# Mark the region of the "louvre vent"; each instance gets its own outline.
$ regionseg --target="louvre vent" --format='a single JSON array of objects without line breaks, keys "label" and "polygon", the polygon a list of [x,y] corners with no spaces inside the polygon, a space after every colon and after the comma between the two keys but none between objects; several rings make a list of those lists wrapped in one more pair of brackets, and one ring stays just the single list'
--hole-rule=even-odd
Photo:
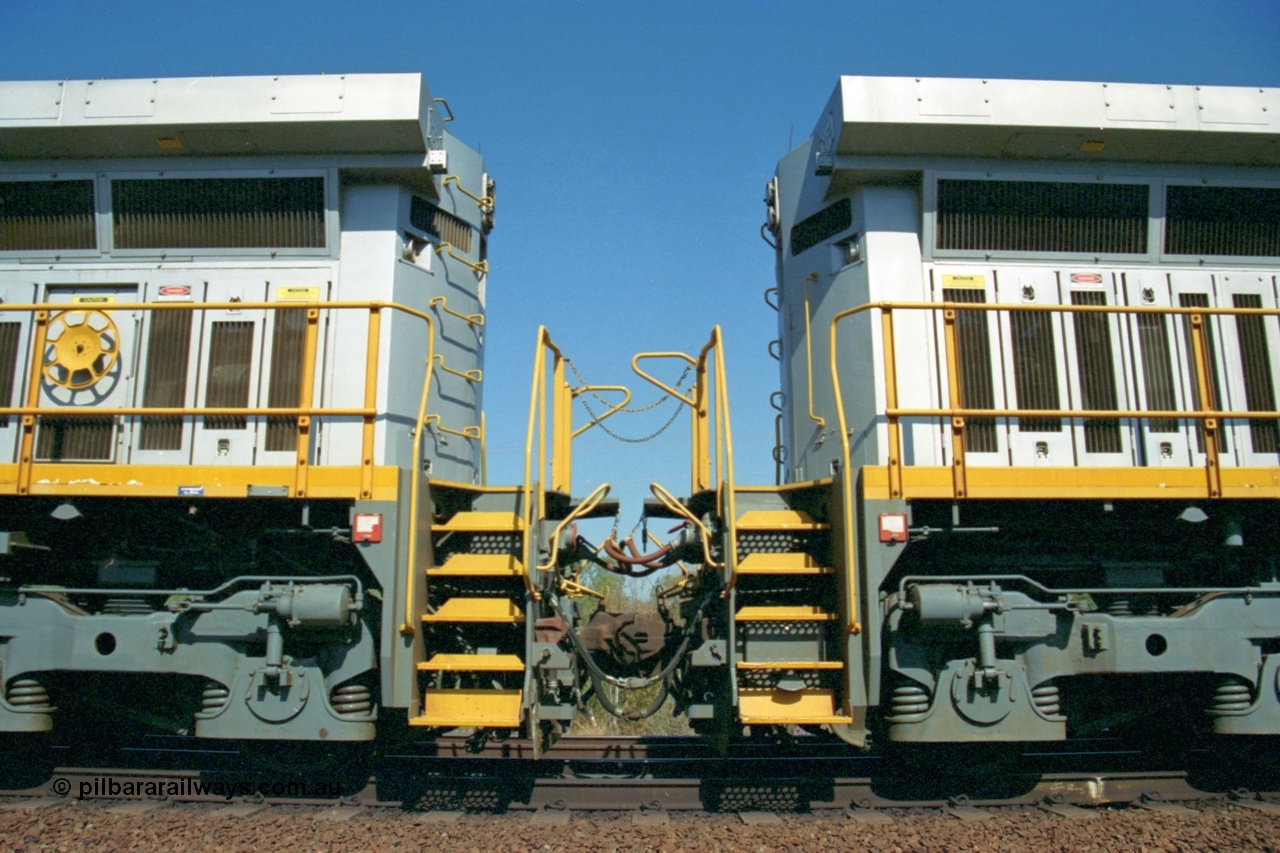
[{"label": "louvre vent", "polygon": [[1209,255],[1243,257],[1280,257],[1280,188],[1169,186],[1167,190],[1165,237],[1165,253],[1178,255]]},{"label": "louvre vent", "polygon": [[[1266,318],[1260,315],[1237,315],[1236,319],[1247,408],[1253,411],[1275,411],[1276,405],[1271,361],[1264,322]],[[1250,429],[1253,453],[1276,453],[1280,448],[1277,431],[1280,427],[1274,419],[1250,419]],[[1258,294],[1236,294],[1233,298],[1234,308],[1263,308],[1261,298]]]},{"label": "louvre vent", "polygon": [[[1077,367],[1081,393],[1081,405],[1083,409],[1104,410],[1119,410],[1118,396],[1115,378],[1115,360],[1109,315],[1098,313],[1074,313],[1073,317],[1076,347]],[[1120,453],[1123,449],[1120,423],[1118,419],[1104,418],[1084,418],[1085,450],[1089,453]],[[1085,306],[1106,306],[1106,293],[1100,291],[1072,291],[1071,304]]]},{"label": "louvre vent", "polygon": [[74,180],[70,181],[0,182],[0,251],[96,249],[97,243],[94,210],[94,189],[92,180]]},{"label": "louvre vent", "polygon": [[37,458],[49,461],[111,461],[114,436],[114,419],[110,417],[88,417],[70,418],[40,417],[38,421],[36,448]]},{"label": "louvre vent", "polygon": [[286,178],[150,179],[114,180],[112,184],[115,247],[122,249],[172,248],[324,248],[324,180],[321,176]]},{"label": "louvre vent", "polygon": [[[8,406],[13,404],[13,399],[22,324],[14,322],[0,323],[0,405]],[[9,416],[0,416],[0,428],[8,427],[10,423]]]},{"label": "louvre vent", "polygon": [[844,198],[797,223],[791,229],[790,237],[791,255],[798,255],[852,227],[852,206],[850,198]]},{"label": "louvre vent", "polygon": [[[1045,312],[1015,311],[1009,313],[1011,340],[1017,407],[1023,409],[1059,409],[1060,403],[1057,363],[1053,329],[1053,315]],[[1062,427],[1061,418],[1023,417],[1018,419],[1018,432],[1060,432]]]},{"label": "louvre vent", "polygon": [[1149,187],[1141,184],[1096,184],[1018,181],[942,180],[938,181],[936,245],[939,250],[1114,254],[1146,254],[1147,248]]},{"label": "louvre vent", "polygon": [[411,201],[410,220],[411,226],[444,242],[448,243],[462,253],[470,253],[472,248],[472,227],[462,219],[432,204],[425,199],[415,195]]},{"label": "louvre vent", "polygon": [[[964,408],[995,408],[990,345],[988,312],[956,310],[956,338],[959,367],[959,405]],[[966,417],[964,431],[965,449],[969,452],[996,452],[998,448],[995,418]],[[977,289],[948,288],[943,290],[944,301],[960,303],[985,303],[985,292]]]},{"label": "louvre vent", "polygon": [[[1166,317],[1155,314],[1138,314],[1137,319],[1143,378],[1147,409],[1171,411],[1178,409],[1172,366],[1171,350]],[[1178,431],[1177,418],[1152,418],[1147,421],[1147,430],[1152,433],[1174,433]]]},{"label": "louvre vent", "polygon": [[[206,406],[212,408],[246,408],[249,401],[254,325],[253,321],[224,321],[212,323],[208,360],[206,387]],[[241,430],[248,426],[245,416],[229,415],[218,415],[205,417],[206,429]]]},{"label": "louvre vent", "polygon": [[[268,407],[294,407],[299,405],[303,371],[307,323],[306,310],[276,310],[274,323],[268,399]],[[295,448],[297,441],[297,418],[273,416],[267,419],[265,449],[269,451],[287,451]]]},{"label": "louvre vent", "polygon": [[[192,312],[183,310],[151,312],[143,391],[143,407],[166,408],[185,406],[188,368],[191,345]],[[143,418],[138,447],[141,450],[179,450],[182,445],[182,417],[165,415]]]},{"label": "louvre vent", "polygon": [[[1197,410],[1205,409],[1206,405],[1200,393],[1199,375],[1194,357],[1194,345],[1190,315],[1182,315],[1184,343],[1193,408]],[[1212,399],[1206,407],[1220,411],[1222,397],[1217,367],[1218,363],[1217,349],[1212,318],[1206,317],[1203,325],[1208,350],[1207,357],[1210,368],[1209,382]],[[1179,297],[1181,307],[1209,307],[1209,295],[1204,293],[1182,293]],[[1202,454],[1205,449],[1205,433],[1202,421],[1196,420],[1197,447]],[[1217,430],[1220,452],[1226,452],[1228,448],[1227,430]]]}]

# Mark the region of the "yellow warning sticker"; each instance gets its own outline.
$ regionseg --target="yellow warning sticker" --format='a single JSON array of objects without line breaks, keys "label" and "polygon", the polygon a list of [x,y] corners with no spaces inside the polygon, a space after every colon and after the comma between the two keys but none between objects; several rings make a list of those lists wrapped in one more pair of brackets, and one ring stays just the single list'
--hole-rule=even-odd
[{"label": "yellow warning sticker", "polygon": [[972,274],[968,275],[947,274],[942,276],[942,284],[944,289],[984,289],[985,285],[985,276]]},{"label": "yellow warning sticker", "polygon": [[276,302],[303,302],[320,300],[320,288],[316,286],[282,286],[276,288]]},{"label": "yellow warning sticker", "polygon": [[72,304],[92,305],[99,304],[114,304],[116,300],[115,296],[109,295],[74,295],[71,300]]}]

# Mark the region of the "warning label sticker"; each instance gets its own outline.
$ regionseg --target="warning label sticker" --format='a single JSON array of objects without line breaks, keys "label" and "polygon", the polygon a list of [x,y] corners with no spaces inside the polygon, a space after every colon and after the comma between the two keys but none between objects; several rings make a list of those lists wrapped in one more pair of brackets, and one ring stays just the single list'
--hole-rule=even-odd
[{"label": "warning label sticker", "polygon": [[276,288],[276,302],[297,302],[320,301],[320,288],[316,286],[281,286]]},{"label": "warning label sticker", "polygon": [[72,304],[90,305],[107,304],[114,304],[116,300],[115,296],[109,295],[74,295],[71,300]]},{"label": "warning label sticker", "polygon": [[976,274],[961,275],[959,274],[948,274],[942,276],[942,285],[944,289],[983,289],[985,286],[985,276]]}]

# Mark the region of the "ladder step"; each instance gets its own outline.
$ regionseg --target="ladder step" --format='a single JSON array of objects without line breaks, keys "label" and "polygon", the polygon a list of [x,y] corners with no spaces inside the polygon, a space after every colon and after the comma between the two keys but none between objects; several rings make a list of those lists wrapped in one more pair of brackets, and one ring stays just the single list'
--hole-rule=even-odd
[{"label": "ladder step", "polygon": [[507,598],[471,598],[455,597],[448,600],[436,610],[435,614],[424,614],[422,618],[424,623],[456,622],[473,623],[503,623],[512,624],[524,622],[524,615],[520,607]]},{"label": "ladder step", "polygon": [[844,664],[839,661],[740,661],[735,664],[736,669],[743,670],[766,671],[795,670],[811,671],[816,670],[840,670],[844,668]]},{"label": "ladder step", "polygon": [[433,532],[518,532],[523,530],[523,522],[519,515],[513,512],[490,511],[458,512],[445,523],[432,525]]},{"label": "ladder step", "polygon": [[489,672],[524,672],[524,663],[517,655],[499,654],[434,654],[430,660],[417,664],[417,670],[422,671]]},{"label": "ladder step", "polygon": [[444,564],[427,570],[427,575],[435,577],[453,576],[488,577],[516,577],[524,574],[524,565],[515,555],[503,554],[482,554],[458,553],[450,556]]},{"label": "ladder step", "polygon": [[777,553],[757,552],[751,554],[739,561],[736,572],[741,575],[823,575],[832,573],[832,568],[824,567],[808,553]]},{"label": "ladder step", "polygon": [[788,606],[746,606],[737,611],[734,621],[741,622],[784,622],[807,621],[832,621],[838,619],[837,615],[825,611],[818,605],[790,605]]},{"label": "ladder step", "polygon": [[743,513],[738,519],[736,527],[739,531],[775,530],[792,531],[816,531],[830,529],[827,524],[815,522],[806,512],[794,510],[752,510]]},{"label": "ladder step", "polygon": [[480,728],[519,728],[521,724],[522,690],[468,689],[429,689],[424,692],[423,713],[409,721],[410,725],[445,728],[473,727]]},{"label": "ladder step", "polygon": [[739,694],[739,715],[743,724],[766,725],[789,725],[851,724],[853,718],[836,714],[834,691],[826,689],[807,689],[796,691],[775,690],[741,690]]}]

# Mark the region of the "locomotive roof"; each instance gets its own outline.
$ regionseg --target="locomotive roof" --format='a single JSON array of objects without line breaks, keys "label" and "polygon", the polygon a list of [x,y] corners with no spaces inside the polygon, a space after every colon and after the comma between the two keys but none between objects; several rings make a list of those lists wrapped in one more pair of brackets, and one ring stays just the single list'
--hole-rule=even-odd
[{"label": "locomotive roof", "polygon": [[[843,76],[814,132],[820,162],[845,155],[864,156],[958,157],[1204,163],[1268,166],[1280,164],[1280,89],[1208,86],[936,78],[892,78]],[[839,170],[840,162],[827,162]]]},{"label": "locomotive roof", "polygon": [[0,82],[0,154],[6,159],[72,159],[245,155],[353,154],[362,155],[414,155],[421,167],[431,137],[440,137],[443,122],[420,73],[241,77],[157,78],[122,80]]}]

